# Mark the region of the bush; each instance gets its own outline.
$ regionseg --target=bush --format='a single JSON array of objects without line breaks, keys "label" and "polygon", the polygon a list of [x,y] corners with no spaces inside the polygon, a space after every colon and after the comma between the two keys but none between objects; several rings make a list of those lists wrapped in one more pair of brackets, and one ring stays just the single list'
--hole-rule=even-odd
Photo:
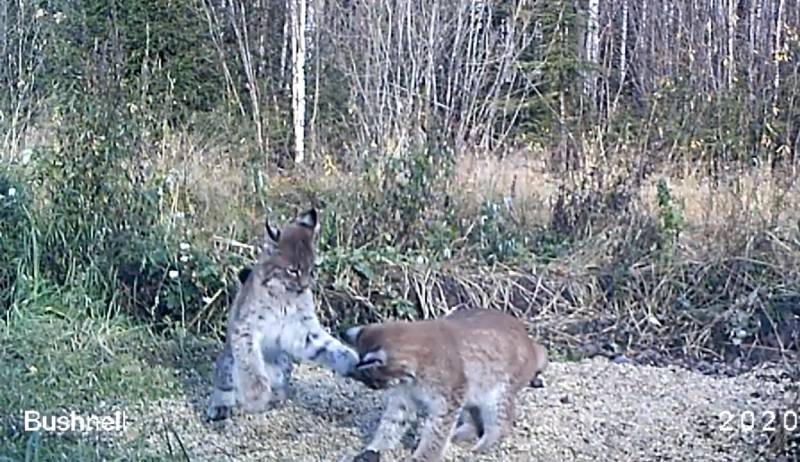
[{"label": "bush", "polygon": [[126,312],[147,320],[158,327],[179,326],[200,331],[210,330],[221,319],[234,295],[236,286],[236,271],[247,264],[247,256],[239,253],[214,252],[200,245],[177,239],[155,227],[148,232],[131,235],[114,243],[109,253],[114,258],[107,266],[116,272],[115,282],[121,295],[119,302],[123,304]]},{"label": "bush", "polygon": [[[38,206],[30,212],[30,228],[44,252],[34,258],[34,268],[42,267],[42,276],[56,285],[85,295],[87,309],[104,308],[146,318],[158,326],[168,326],[179,320],[185,326],[202,324],[218,315],[217,307],[224,305],[228,295],[230,264],[241,263],[233,257],[214,255],[201,244],[186,245],[195,239],[187,221],[174,216],[174,207],[183,208],[185,197],[171,188],[164,187],[165,180],[148,168],[148,154],[157,150],[159,130],[149,114],[143,116],[131,108],[141,95],[125,81],[131,76],[109,72],[105,66],[117,59],[113,34],[91,14],[86,24],[69,20],[64,27],[78,28],[106,44],[93,48],[91,53],[80,53],[82,34],[62,38],[54,52],[54,60],[66,68],[58,93],[52,100],[53,136],[51,145],[38,151],[33,166]],[[25,208],[12,208],[14,216],[1,224],[3,235],[24,236]],[[2,281],[12,280],[16,266],[11,263],[20,256],[4,249]],[[24,249],[28,247],[3,239],[3,247]],[[161,130],[168,130],[169,122],[163,120]]]},{"label": "bush", "polygon": [[33,231],[30,218],[31,197],[27,188],[10,169],[0,166],[0,313],[3,313],[25,288],[24,282],[28,280],[28,272],[31,268],[31,259],[29,254],[32,250],[31,246],[36,241],[31,241]]}]

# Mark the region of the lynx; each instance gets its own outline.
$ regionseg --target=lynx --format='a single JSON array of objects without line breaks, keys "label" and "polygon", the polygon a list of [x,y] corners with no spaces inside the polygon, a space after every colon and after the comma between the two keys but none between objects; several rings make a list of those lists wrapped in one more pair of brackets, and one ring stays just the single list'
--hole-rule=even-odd
[{"label": "lynx", "polygon": [[361,461],[378,461],[382,451],[388,451],[398,445],[415,415],[418,405],[427,411],[428,417],[422,428],[418,444],[409,461],[440,461],[450,441],[465,441],[477,439],[472,451],[485,451],[496,443],[510,428],[513,422],[516,396],[524,385],[540,386],[539,374],[548,364],[545,348],[530,339],[522,322],[510,315],[497,311],[476,309],[457,311],[441,319],[415,322],[395,322],[350,328],[342,336],[355,347],[360,358],[352,377],[373,389],[388,390],[385,395],[386,406],[376,431],[367,447],[352,460]]},{"label": "lynx", "polygon": [[226,344],[215,362],[214,389],[207,412],[208,420],[222,420],[231,416],[233,405],[240,404],[245,412],[256,413],[266,410],[269,404],[282,401],[287,397],[294,361],[308,361],[318,363],[344,376],[350,373],[358,360],[356,353],[324,330],[315,314],[315,302],[310,287],[315,256],[313,239],[319,227],[316,210],[312,209],[300,215],[281,231],[266,224],[267,233],[272,245],[264,250],[252,267],[242,271],[239,276],[241,286],[228,313]]}]

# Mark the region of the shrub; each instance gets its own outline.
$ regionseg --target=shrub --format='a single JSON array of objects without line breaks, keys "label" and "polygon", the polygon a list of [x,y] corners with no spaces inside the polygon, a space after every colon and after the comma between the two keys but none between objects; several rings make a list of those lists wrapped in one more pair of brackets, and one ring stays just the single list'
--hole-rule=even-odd
[{"label": "shrub", "polygon": [[24,282],[28,280],[31,260],[29,253],[33,250],[30,246],[35,244],[30,218],[31,196],[27,188],[10,169],[0,166],[0,313],[4,312],[13,301],[19,296],[18,292],[26,290]]}]

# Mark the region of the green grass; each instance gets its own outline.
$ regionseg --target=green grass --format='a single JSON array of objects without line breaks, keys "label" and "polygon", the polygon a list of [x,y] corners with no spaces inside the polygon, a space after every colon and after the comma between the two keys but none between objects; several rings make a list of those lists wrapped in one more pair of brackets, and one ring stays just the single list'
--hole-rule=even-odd
[{"label": "green grass", "polygon": [[[177,372],[187,365],[164,362],[164,358],[181,360],[186,342],[164,339],[122,317],[100,319],[87,317],[84,313],[65,305],[63,298],[54,293],[14,305],[0,322],[0,383],[5,384],[0,390],[0,462],[8,460],[42,461],[119,460],[154,460],[147,453],[144,441],[135,441],[122,446],[114,444],[114,434],[104,435],[104,439],[76,434],[59,435],[24,432],[23,410],[35,410],[46,416],[71,411],[83,414],[105,415],[122,406],[175,395],[179,390],[182,375]],[[209,365],[204,365],[199,372],[207,374]]]}]

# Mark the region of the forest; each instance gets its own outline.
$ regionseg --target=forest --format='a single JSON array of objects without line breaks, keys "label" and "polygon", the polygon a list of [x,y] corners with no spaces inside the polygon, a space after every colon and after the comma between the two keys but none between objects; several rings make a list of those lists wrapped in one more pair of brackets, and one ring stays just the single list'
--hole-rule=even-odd
[{"label": "forest", "polygon": [[[251,460],[237,452],[207,449],[201,416],[214,358],[224,339],[227,310],[239,287],[238,272],[256,259],[266,223],[283,224],[312,206],[320,213],[314,288],[318,316],[330,330],[370,322],[435,318],[464,305],[504,310],[524,319],[555,361],[554,377],[567,377],[599,358],[657,375],[674,366],[698,375],[712,395],[716,382],[779,367],[785,388],[751,410],[784,416],[800,413],[800,176],[800,0],[688,0],[653,2],[615,0],[0,0],[0,358],[0,460]],[[22,431],[24,409],[95,411],[120,407],[152,425],[125,437],[62,437]],[[797,460],[800,433],[786,426],[736,443],[764,460]],[[195,413],[192,431],[139,408],[179,402],[183,413]],[[571,454],[539,453],[537,460],[578,460],[590,453],[573,448]],[[306,460],[273,449],[247,453],[268,460]],[[742,413],[726,400],[739,395],[732,390],[713,412]],[[741,381],[759,390],[766,379],[751,375]]]}]

